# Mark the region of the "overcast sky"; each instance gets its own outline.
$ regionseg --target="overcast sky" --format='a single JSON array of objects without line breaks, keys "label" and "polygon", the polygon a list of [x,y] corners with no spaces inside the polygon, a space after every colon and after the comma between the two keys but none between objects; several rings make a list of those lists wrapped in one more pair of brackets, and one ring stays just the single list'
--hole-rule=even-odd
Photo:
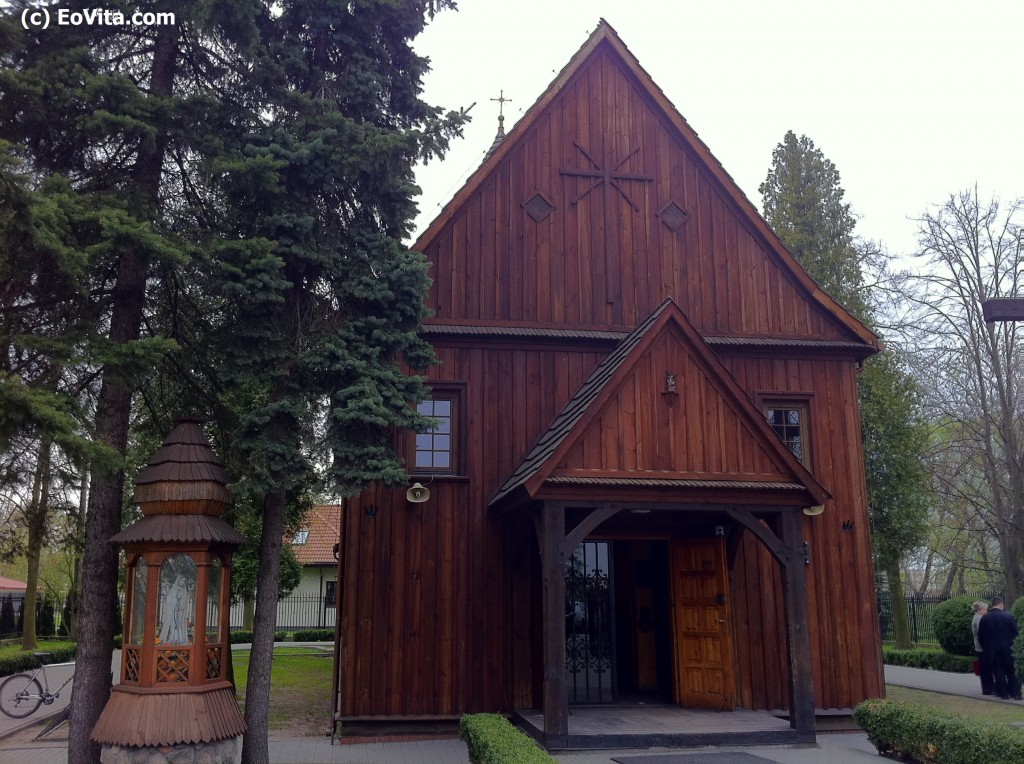
[{"label": "overcast sky", "polygon": [[859,218],[858,235],[880,241],[894,254],[912,253],[916,243],[914,218],[957,191],[977,185],[983,199],[995,194],[1006,200],[1024,195],[1024,1],[873,0],[841,3],[780,1],[558,0],[459,0],[459,11],[440,13],[416,42],[416,48],[431,59],[433,71],[426,80],[426,100],[449,109],[474,103],[472,123],[443,162],[432,162],[416,174],[423,192],[416,233],[426,227],[479,164],[497,129],[497,97],[501,90],[513,101],[505,106],[506,129],[513,127],[604,17],[760,211],[759,185],[766,177],[773,150],[788,130],[808,135],[840,171],[845,197]]}]

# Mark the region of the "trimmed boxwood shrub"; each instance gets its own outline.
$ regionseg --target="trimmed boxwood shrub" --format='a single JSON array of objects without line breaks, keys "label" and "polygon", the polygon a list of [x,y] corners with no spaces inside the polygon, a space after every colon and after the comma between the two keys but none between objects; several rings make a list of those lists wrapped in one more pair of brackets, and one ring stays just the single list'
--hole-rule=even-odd
[{"label": "trimmed boxwood shrub", "polygon": [[867,733],[869,740],[878,750],[880,755],[902,760],[935,764],[1018,764],[1024,760],[1024,731],[1008,725],[981,723],[916,704],[882,699],[871,699],[863,702],[855,708],[853,718]]},{"label": "trimmed boxwood shrub", "polygon": [[[6,676],[17,673],[31,671],[39,666],[39,661],[32,652],[22,655],[0,659],[0,676]],[[75,655],[75,647],[51,650],[46,660],[47,664],[68,662],[73,660]]]},{"label": "trimmed boxwood shrub", "polygon": [[962,596],[947,600],[937,605],[934,610],[932,617],[932,623],[937,639],[944,650],[955,655],[970,656],[974,658],[975,654],[971,624],[974,615],[972,605],[975,599],[969,596]]},{"label": "trimmed boxwood shrub", "polygon": [[467,745],[471,762],[475,764],[556,764],[555,760],[537,746],[533,740],[502,716],[497,714],[474,714],[462,716],[459,725],[459,736]]},{"label": "trimmed boxwood shrub", "polygon": [[1024,677],[1024,631],[1022,631],[1015,639],[1012,645],[1012,651],[1015,673],[1018,678]]},{"label": "trimmed boxwood shrub", "polygon": [[335,633],[334,629],[311,629],[297,631],[292,633],[292,640],[296,642],[333,642],[335,638]]},{"label": "trimmed boxwood shrub", "polygon": [[932,649],[923,649],[901,650],[887,646],[883,648],[883,659],[886,664],[900,666],[963,673],[972,673],[975,657],[955,655]]},{"label": "trimmed boxwood shrub", "polygon": [[1024,597],[1019,597],[1008,610],[1015,617],[1019,624],[1024,623]]}]

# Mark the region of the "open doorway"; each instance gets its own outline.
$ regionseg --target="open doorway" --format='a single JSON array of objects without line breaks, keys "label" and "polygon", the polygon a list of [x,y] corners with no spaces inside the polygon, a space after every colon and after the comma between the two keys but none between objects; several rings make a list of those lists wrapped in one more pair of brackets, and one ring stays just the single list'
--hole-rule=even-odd
[{"label": "open doorway", "polygon": [[615,605],[616,656],[619,701],[626,703],[671,703],[673,699],[674,675],[672,665],[671,618],[669,576],[669,550],[667,541],[640,540],[634,541],[616,541],[613,547],[613,558],[616,575],[614,583]]},{"label": "open doorway", "polygon": [[566,654],[570,704],[615,703],[672,703],[674,696],[673,656],[668,542],[655,540],[588,540],[578,545],[566,566]]}]

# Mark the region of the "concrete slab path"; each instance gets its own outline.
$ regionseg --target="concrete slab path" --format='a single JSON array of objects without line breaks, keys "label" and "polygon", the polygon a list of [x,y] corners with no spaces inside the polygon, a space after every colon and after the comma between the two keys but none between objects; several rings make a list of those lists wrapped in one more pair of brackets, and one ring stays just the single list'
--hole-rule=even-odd
[{"label": "concrete slab path", "polygon": [[[464,744],[457,740],[430,740],[332,745],[328,737],[317,738],[273,739],[269,742],[271,760],[278,764],[468,764],[469,758]],[[879,761],[878,754],[862,732],[848,733],[819,733],[817,746],[775,746],[735,748],[659,749],[572,752],[557,754],[554,758],[561,764],[612,764],[613,758],[664,753],[701,753],[742,751],[777,764],[865,764]],[[891,666],[885,666],[886,683],[989,700],[981,695],[979,682],[975,676]],[[0,738],[0,764],[66,764],[66,742],[6,743]]]}]

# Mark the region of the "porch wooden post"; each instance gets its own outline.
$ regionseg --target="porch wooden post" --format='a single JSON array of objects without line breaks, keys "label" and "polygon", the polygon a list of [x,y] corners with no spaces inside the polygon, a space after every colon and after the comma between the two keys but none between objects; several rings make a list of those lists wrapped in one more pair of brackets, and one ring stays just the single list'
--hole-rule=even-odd
[{"label": "porch wooden post", "polygon": [[807,743],[815,741],[815,712],[808,623],[808,612],[805,564],[803,554],[802,522],[800,514],[794,510],[781,513],[781,527],[786,556],[782,569],[787,631],[787,643],[790,668],[789,687],[790,709],[790,723]]},{"label": "porch wooden post", "polygon": [[541,509],[541,549],[543,580],[543,605],[544,677],[543,700],[544,734],[547,745],[554,742],[554,738],[565,738],[568,734],[568,704],[566,667],[565,612],[565,589],[564,556],[561,551],[561,543],[564,537],[564,507],[556,502],[544,502]]}]

